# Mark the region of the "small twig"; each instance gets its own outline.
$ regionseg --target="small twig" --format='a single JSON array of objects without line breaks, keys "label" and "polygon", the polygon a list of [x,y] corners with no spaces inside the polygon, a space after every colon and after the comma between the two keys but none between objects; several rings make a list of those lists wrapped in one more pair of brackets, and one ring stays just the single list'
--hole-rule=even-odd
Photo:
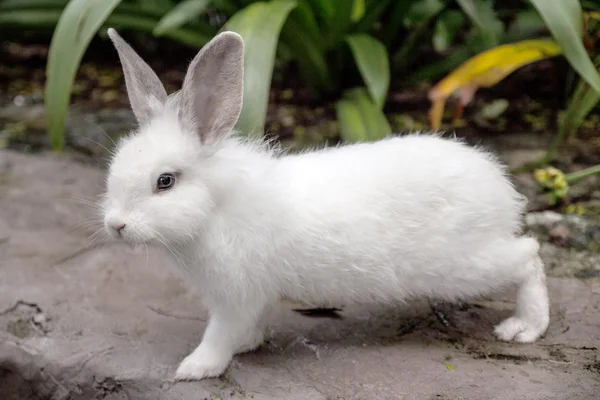
[{"label": "small twig", "polygon": [[203,322],[207,320],[204,318],[196,317],[192,316],[188,316],[173,314],[169,312],[161,310],[157,308],[150,306],[147,305],[148,310],[149,309],[155,313],[162,316],[185,320],[192,320],[201,321]]},{"label": "small twig", "polygon": [[42,375],[43,373],[47,374],[50,379],[59,387],[63,389],[67,394],[70,394],[72,392],[69,390],[52,375],[52,374],[45,370],[41,370]]},{"label": "small twig", "polygon": [[77,250],[74,252],[56,261],[50,267],[54,267],[58,266],[67,262],[99,247],[98,245],[89,245],[91,246],[86,246]]},{"label": "small twig", "polygon": [[41,308],[35,303],[25,302],[27,301],[18,300],[15,304],[2,311],[0,311],[0,315],[4,315],[16,310],[20,305],[24,305],[35,309],[37,313],[41,313],[43,312]]},{"label": "small twig", "polygon": [[570,365],[575,363],[571,361],[571,362],[558,361],[554,360],[548,360],[548,362],[556,364],[559,364]]}]

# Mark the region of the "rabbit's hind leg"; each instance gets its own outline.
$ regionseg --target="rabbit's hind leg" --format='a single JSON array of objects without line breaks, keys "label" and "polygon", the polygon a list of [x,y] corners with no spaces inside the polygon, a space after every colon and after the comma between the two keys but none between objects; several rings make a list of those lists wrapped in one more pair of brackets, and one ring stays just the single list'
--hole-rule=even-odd
[{"label": "rabbit's hind leg", "polygon": [[535,341],[546,332],[549,322],[549,302],[543,261],[538,255],[536,255],[526,266],[526,273],[519,284],[517,295],[516,309],[514,315],[504,321],[495,327],[494,332],[499,339],[506,341],[513,341],[524,343],[530,343]]}]

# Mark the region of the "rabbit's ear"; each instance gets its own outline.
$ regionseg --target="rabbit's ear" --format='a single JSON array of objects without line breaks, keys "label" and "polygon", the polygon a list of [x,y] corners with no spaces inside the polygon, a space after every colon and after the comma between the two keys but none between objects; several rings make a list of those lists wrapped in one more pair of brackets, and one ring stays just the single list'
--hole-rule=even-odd
[{"label": "rabbit's ear", "polygon": [[166,90],[155,73],[150,67],[113,28],[109,28],[108,33],[118,53],[122,65],[129,99],[131,107],[140,125],[147,123],[164,104],[167,98]]},{"label": "rabbit's ear", "polygon": [[238,119],[242,108],[243,94],[244,52],[244,44],[241,36],[233,32],[224,32],[219,34],[203,47],[190,64],[183,83],[180,116],[184,124],[198,134],[202,142],[211,142],[219,139],[232,130]]}]

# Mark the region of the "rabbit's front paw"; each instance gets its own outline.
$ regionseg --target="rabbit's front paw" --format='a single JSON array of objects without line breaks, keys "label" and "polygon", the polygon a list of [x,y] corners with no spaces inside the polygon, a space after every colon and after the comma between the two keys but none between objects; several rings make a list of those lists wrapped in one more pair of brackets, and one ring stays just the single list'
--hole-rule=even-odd
[{"label": "rabbit's front paw", "polygon": [[175,377],[176,381],[181,381],[200,380],[205,378],[218,377],[227,369],[232,357],[213,351],[201,347],[196,350],[185,358],[180,364],[176,372]]}]

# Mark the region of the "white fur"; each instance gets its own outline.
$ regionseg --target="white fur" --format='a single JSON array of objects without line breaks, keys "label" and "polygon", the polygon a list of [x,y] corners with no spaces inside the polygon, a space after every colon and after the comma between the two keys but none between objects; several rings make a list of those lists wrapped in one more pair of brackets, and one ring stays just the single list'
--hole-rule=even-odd
[{"label": "white fur", "polygon": [[[538,256],[539,245],[534,238],[519,237],[526,199],[513,188],[502,166],[490,154],[456,140],[421,133],[291,155],[279,154],[263,144],[228,135],[208,144],[201,141],[196,133],[181,124],[179,94],[168,99],[162,112],[119,144],[108,175],[104,216],[109,233],[132,244],[153,243],[166,249],[189,282],[202,296],[211,316],[201,344],[181,363],[175,376],[180,380],[219,376],[227,368],[234,354],[256,348],[262,343],[267,311],[283,299],[292,299],[313,307],[344,306],[365,302],[388,303],[424,296],[452,301],[467,300],[515,284],[520,285],[515,315],[497,326],[495,332],[500,339],[533,342],[545,332],[550,318],[543,263]],[[172,190],[154,193],[153,185],[159,174],[175,169],[181,174]],[[125,223],[126,227],[119,237],[113,227]]]}]

